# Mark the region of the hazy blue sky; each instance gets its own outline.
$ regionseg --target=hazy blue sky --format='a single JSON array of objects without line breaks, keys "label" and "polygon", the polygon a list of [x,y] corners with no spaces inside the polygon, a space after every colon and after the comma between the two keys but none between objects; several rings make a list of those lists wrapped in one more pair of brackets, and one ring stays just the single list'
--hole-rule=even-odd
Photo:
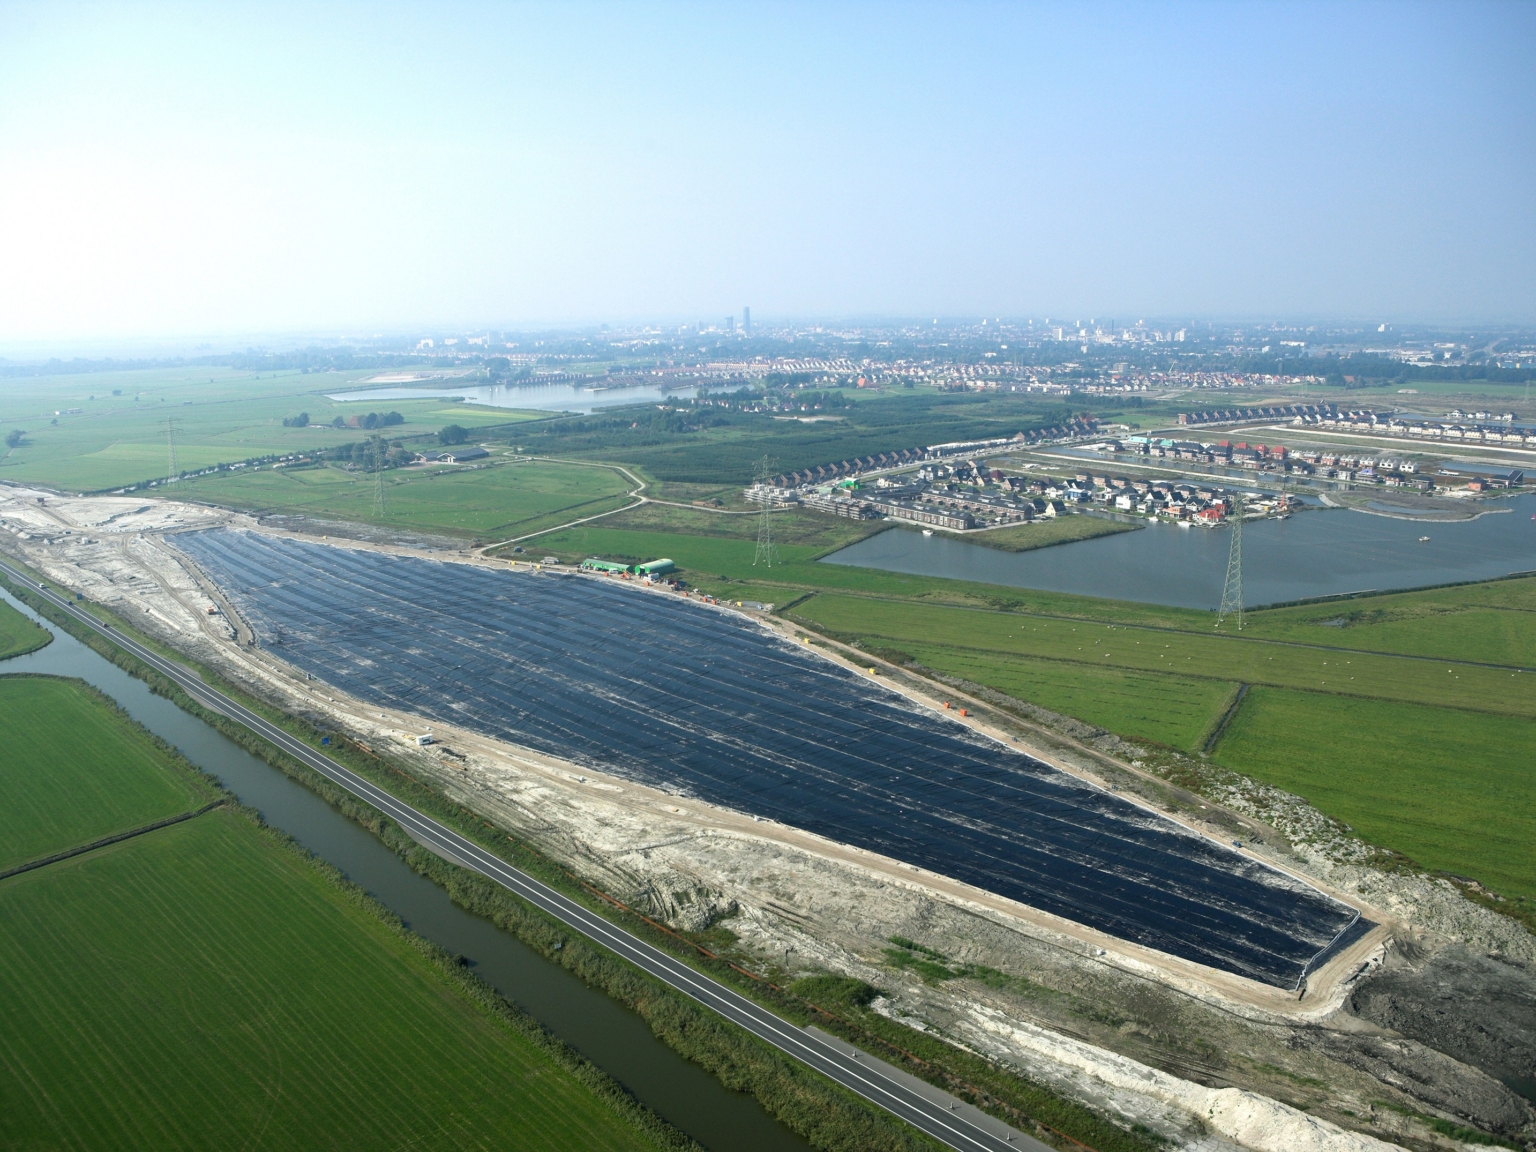
[{"label": "hazy blue sky", "polygon": [[350,6],[309,3],[291,6],[0,5],[0,341],[110,336],[717,317],[750,303],[756,317],[916,314],[1209,315],[1536,319],[1536,8],[1529,4],[744,5]]}]

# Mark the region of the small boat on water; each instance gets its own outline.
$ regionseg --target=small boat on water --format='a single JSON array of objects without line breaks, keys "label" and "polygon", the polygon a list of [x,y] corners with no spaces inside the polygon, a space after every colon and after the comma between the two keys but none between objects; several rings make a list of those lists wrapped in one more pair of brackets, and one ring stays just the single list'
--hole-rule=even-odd
[{"label": "small boat on water", "polygon": [[1430,540],[1429,536],[1425,535],[1418,538],[1418,542],[1426,542]]},{"label": "small boat on water", "polygon": [[932,529],[924,528],[926,529],[922,529],[922,534],[926,537],[930,537],[934,534]]}]

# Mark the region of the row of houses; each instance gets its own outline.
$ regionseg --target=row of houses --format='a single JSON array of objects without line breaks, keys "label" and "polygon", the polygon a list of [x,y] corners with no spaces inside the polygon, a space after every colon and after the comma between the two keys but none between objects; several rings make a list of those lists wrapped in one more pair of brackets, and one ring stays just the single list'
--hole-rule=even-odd
[{"label": "row of houses", "polygon": [[920,461],[926,457],[928,448],[905,449],[822,465],[773,477],[769,486],[782,489],[790,489],[826,483],[868,472],[886,469]]},{"label": "row of houses", "polygon": [[1522,427],[1505,424],[1447,424],[1371,412],[1361,412],[1308,420],[1298,418],[1291,423],[1361,433],[1453,442],[1472,442],[1536,448],[1536,428]]},{"label": "row of houses", "polygon": [[1177,420],[1179,425],[1221,424],[1239,421],[1304,417],[1333,417],[1337,411],[1332,404],[1314,404],[1309,405],[1267,406],[1221,410],[1213,410],[1191,413],[1178,413]]},{"label": "row of houses", "polygon": [[1012,436],[986,440],[957,442],[899,450],[827,464],[775,476],[768,482],[770,486],[782,489],[804,488],[833,482],[866,473],[898,467],[927,460],[936,460],[1093,435],[1098,423],[1090,417],[1075,417],[1063,424],[1016,433]]}]

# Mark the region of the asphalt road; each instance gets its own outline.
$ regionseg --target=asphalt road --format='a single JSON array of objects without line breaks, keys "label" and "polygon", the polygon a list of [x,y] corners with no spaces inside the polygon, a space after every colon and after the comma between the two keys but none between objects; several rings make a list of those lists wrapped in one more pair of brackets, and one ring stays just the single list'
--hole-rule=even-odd
[{"label": "asphalt road", "polygon": [[[749,1031],[755,1036],[950,1147],[965,1152],[1018,1149],[1022,1144],[990,1133],[853,1056],[765,1010],[747,998],[609,922],[367,781],[206,684],[184,667],[161,656],[116,629],[75,608],[71,601],[44,587],[38,592],[55,606],[174,681],[201,705],[246,727],[399,823],[420,844],[454,863],[484,875],[663,982]],[[8,565],[0,562],[0,571],[26,587],[36,584]]]}]

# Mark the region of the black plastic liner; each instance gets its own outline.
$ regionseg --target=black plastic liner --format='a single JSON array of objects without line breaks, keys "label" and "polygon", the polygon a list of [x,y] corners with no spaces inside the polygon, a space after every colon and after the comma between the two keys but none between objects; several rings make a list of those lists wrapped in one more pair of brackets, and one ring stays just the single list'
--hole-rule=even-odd
[{"label": "black plastic liner", "polygon": [[1310,964],[1356,920],[1355,911],[1292,878],[982,735],[825,659],[738,614],[605,578],[480,568],[219,530],[178,536],[177,543],[223,586],[274,654],[361,699],[464,726],[675,794],[774,820],[919,866],[1137,943],[1279,987],[1296,988]]}]

